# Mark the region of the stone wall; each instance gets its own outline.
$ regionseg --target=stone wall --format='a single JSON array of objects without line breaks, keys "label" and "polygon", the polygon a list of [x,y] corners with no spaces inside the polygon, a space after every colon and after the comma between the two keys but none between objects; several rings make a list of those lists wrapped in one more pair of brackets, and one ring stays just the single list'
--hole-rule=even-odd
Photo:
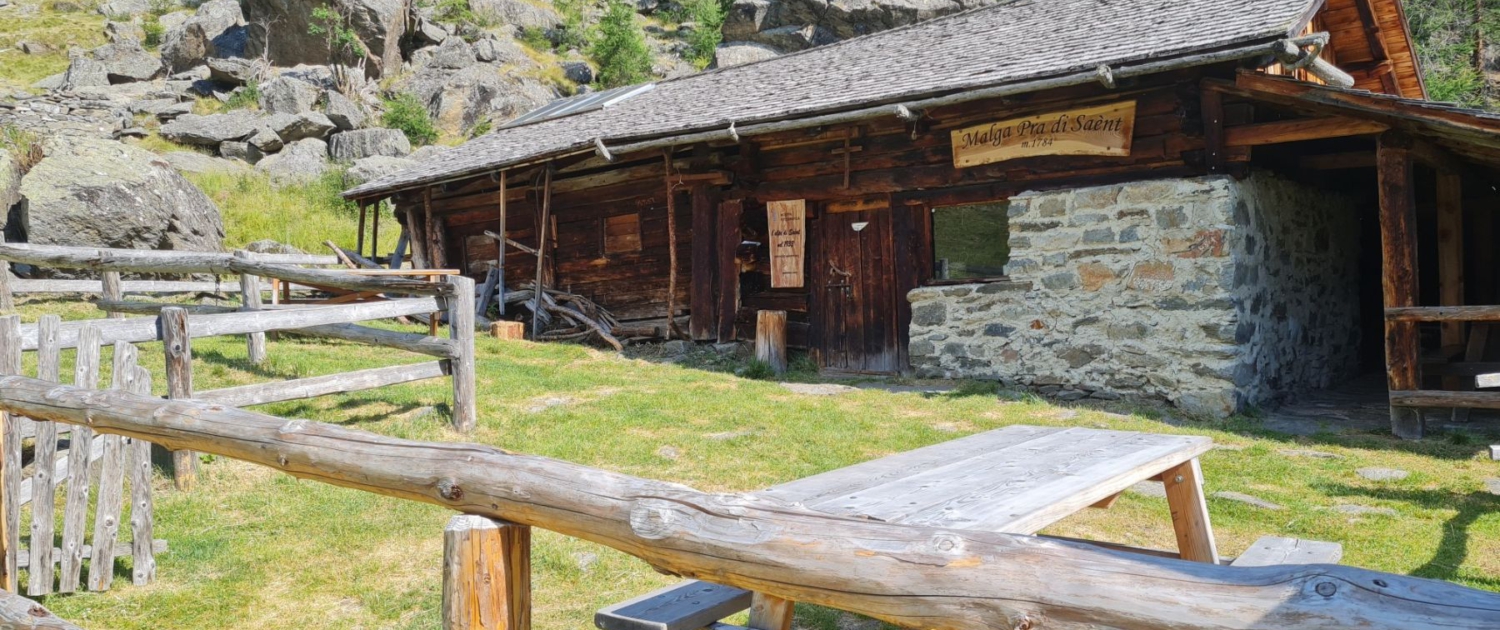
[{"label": "stone wall", "polygon": [[1322,387],[1354,370],[1357,353],[1357,231],[1354,201],[1258,172],[1241,182],[1228,177],[1138,182],[1124,185],[1021,194],[1011,200],[1010,282],[918,288],[907,296],[913,304],[910,356],[917,373],[929,376],[995,378],[1065,399],[1141,396],[1165,399],[1192,413],[1221,417],[1305,387]]}]

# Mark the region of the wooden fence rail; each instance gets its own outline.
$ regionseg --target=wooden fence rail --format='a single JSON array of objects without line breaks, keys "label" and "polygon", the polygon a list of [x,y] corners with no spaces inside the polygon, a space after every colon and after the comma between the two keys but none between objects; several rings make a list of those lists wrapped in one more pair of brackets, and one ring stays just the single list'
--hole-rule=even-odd
[{"label": "wooden fence rail", "polygon": [[1037,537],[910,526],[833,516],[761,497],[702,493],[683,486],[480,445],[410,441],[304,420],[287,420],[199,401],[158,399],[115,391],[90,391],[20,376],[0,376],[0,410],[53,421],[90,426],[103,433],[148,437],[172,448],[202,451],[262,464],[304,478],[437,505],[593,541],[641,558],[661,571],[741,587],[780,598],[836,607],[912,628],[1204,628],[1395,629],[1500,627],[1500,595],[1442,582],[1334,565],[1289,565],[1241,568],[1183,561]]}]

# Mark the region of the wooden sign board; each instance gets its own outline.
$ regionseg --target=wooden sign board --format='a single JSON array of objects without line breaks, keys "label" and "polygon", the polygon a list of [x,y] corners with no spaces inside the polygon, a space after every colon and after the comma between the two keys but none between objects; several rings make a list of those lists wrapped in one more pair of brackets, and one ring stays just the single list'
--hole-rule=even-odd
[{"label": "wooden sign board", "polygon": [[1101,155],[1124,156],[1130,154],[1136,107],[1135,100],[1087,108],[1047,113],[958,129],[951,132],[954,166],[959,168],[991,163],[1024,157],[1047,155]]},{"label": "wooden sign board", "polygon": [[770,237],[771,271],[771,284],[773,288],[798,288],[804,286],[804,268],[806,209],[805,200],[769,201],[767,207]]}]

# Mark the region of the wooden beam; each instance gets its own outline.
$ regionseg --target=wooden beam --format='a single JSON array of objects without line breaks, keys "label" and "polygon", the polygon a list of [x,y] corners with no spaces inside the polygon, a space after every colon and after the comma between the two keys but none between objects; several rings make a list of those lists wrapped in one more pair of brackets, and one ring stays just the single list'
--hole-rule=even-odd
[{"label": "wooden beam", "polygon": [[1356,151],[1350,152],[1299,156],[1299,167],[1306,170],[1333,170],[1363,168],[1373,168],[1376,164],[1376,157],[1374,151]]},{"label": "wooden beam", "polygon": [[1218,565],[1219,558],[1206,504],[1199,461],[1195,458],[1163,472],[1162,477],[1181,559]]},{"label": "wooden beam", "polygon": [[1292,565],[1246,569],[1117,552],[1086,545],[1001,533],[912,526],[834,516],[759,497],[704,493],[682,486],[482,445],[410,441],[323,423],[284,419],[198,401],[161,399],[115,391],[87,391],[20,376],[0,376],[0,409],[33,418],[76,425],[88,423],[101,432],[152,438],[172,448],[194,449],[265,465],[304,478],[432,504],[554,531],[614,548],[641,558],[660,571],[761,592],[787,600],[812,602],[910,627],[1013,628],[1045,620],[1047,627],[1062,630],[1108,627],[1118,629],[1292,627],[1305,630],[1478,628],[1500,626],[1500,595],[1443,582],[1333,565]]},{"label": "wooden beam", "polygon": [[234,407],[242,407],[372,389],[445,376],[447,372],[442,361],[430,361],[422,363],[375,368],[335,374],[284,381],[279,381],[197,392],[193,398]]},{"label": "wooden beam", "polygon": [[[1463,244],[1462,177],[1457,173],[1440,169],[1437,175],[1437,241],[1439,296],[1439,303],[1444,306],[1456,306],[1464,304]],[[1441,327],[1441,346],[1458,346],[1464,343],[1464,324],[1460,322],[1444,322]]]},{"label": "wooden beam", "polygon": [[1320,118],[1269,122],[1225,128],[1224,144],[1229,147],[1258,146],[1283,143],[1376,134],[1386,131],[1390,127],[1383,123],[1362,119],[1339,117],[1324,117]]},{"label": "wooden beam", "polygon": [[700,185],[692,187],[691,263],[692,271],[690,279],[690,312],[689,333],[694,340],[709,340],[716,337],[716,316],[718,304],[715,298],[715,290],[718,285],[718,273],[719,259],[716,247],[718,243],[716,190]]},{"label": "wooden beam", "polygon": [[1389,322],[1500,322],[1500,306],[1490,305],[1474,305],[1470,306],[1421,307],[1412,306],[1406,307],[1389,307],[1385,309],[1385,319]]},{"label": "wooden beam", "polygon": [[1376,62],[1386,62],[1390,59],[1383,37],[1381,27],[1372,4],[1372,0],[1353,0],[1354,4],[1360,19],[1362,29],[1365,34],[1367,44],[1370,50],[1372,59]]},{"label": "wooden beam", "polygon": [[[1379,200],[1379,218],[1382,246],[1382,285],[1384,306],[1388,309],[1414,306],[1417,298],[1417,243],[1413,164],[1409,140],[1399,135],[1387,134],[1380,137],[1377,150],[1377,165]],[[1390,391],[1407,391],[1420,389],[1419,357],[1420,339],[1416,322],[1387,319],[1385,325],[1387,378]],[[1414,440],[1423,436],[1424,428],[1420,410],[1392,403],[1391,414],[1393,432],[1400,437]]]},{"label": "wooden beam", "polygon": [[535,277],[533,288],[534,296],[532,323],[532,331],[533,339],[539,339],[542,332],[540,328],[542,307],[546,290],[547,248],[547,238],[551,221],[550,215],[552,196],[552,186],[553,168],[549,165],[545,170],[541,202],[536,227],[538,234]]},{"label": "wooden beam", "polygon": [[1390,405],[1405,407],[1434,407],[1500,409],[1500,391],[1457,391],[1423,390],[1398,391],[1394,390],[1390,392]]},{"label": "wooden beam", "polygon": [[1205,162],[1210,173],[1221,173],[1225,171],[1227,163],[1225,149],[1225,122],[1222,93],[1206,89],[1200,91],[1201,99],[1201,113],[1203,124],[1205,147]]},{"label": "wooden beam", "polygon": [[735,324],[740,306],[740,272],[737,255],[742,238],[740,228],[742,218],[744,201],[740,199],[722,201],[719,205],[717,228],[718,281],[717,335],[719,343],[728,343],[736,340]]}]

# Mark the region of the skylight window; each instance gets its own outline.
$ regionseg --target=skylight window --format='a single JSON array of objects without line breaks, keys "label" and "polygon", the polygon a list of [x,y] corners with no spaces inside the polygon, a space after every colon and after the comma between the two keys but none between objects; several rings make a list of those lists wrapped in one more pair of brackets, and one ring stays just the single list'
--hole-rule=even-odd
[{"label": "skylight window", "polygon": [[511,128],[606,108],[653,89],[655,83],[646,83],[584,94],[556,100],[506,123],[500,128]]}]

